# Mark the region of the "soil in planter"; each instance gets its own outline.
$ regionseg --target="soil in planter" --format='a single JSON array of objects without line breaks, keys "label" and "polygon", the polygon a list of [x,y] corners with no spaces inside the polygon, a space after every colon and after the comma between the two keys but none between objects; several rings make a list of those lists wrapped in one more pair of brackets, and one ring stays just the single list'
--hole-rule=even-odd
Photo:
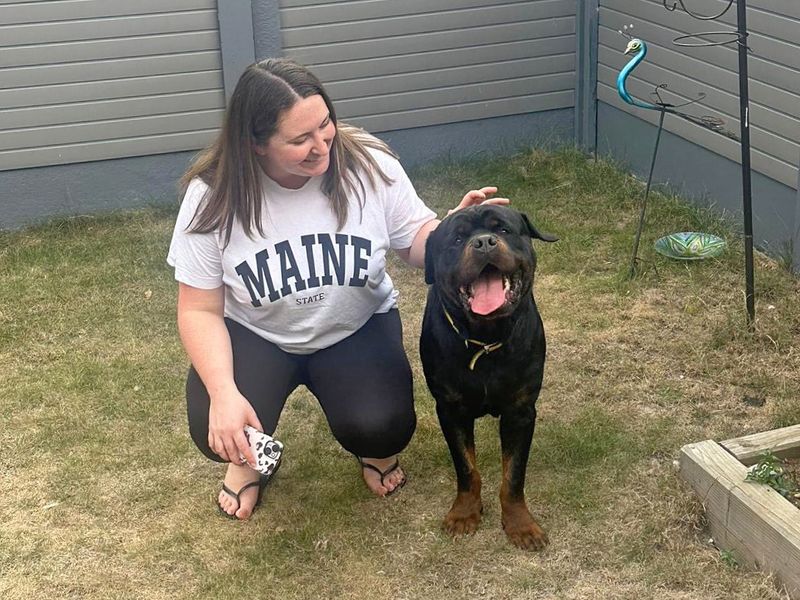
[{"label": "soil in planter", "polygon": [[800,509],[800,458],[796,458],[794,459],[787,459],[783,460],[784,473],[786,478],[793,484],[794,490],[788,499],[796,506]]}]

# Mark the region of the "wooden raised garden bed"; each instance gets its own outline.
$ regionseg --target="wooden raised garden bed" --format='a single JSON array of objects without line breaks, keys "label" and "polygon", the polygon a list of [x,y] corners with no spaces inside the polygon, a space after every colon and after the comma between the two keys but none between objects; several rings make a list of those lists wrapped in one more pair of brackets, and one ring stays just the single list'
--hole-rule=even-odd
[{"label": "wooden raised garden bed", "polygon": [[710,440],[686,445],[680,451],[680,476],[691,485],[702,501],[715,544],[722,551],[730,551],[739,564],[759,569],[773,574],[791,598],[800,599],[800,509],[769,486],[746,480],[747,467],[757,463],[764,452],[769,451],[781,459],[792,459],[800,457],[800,425],[789,427],[720,442]]}]

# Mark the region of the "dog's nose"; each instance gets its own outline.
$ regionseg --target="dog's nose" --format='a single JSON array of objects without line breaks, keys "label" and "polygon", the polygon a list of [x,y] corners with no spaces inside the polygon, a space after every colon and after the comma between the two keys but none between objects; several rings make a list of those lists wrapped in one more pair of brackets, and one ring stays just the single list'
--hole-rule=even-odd
[{"label": "dog's nose", "polygon": [[471,241],[471,245],[477,252],[488,253],[494,250],[497,245],[497,237],[493,234],[483,234],[474,237]]}]

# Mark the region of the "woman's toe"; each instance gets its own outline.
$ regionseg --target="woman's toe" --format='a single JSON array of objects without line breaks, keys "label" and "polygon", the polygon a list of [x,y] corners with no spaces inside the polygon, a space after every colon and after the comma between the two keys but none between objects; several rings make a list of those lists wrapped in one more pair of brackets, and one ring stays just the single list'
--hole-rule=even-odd
[{"label": "woman's toe", "polygon": [[234,515],[236,508],[236,504],[233,500],[227,493],[221,492],[218,500],[219,504],[223,511],[230,515]]},{"label": "woman's toe", "polygon": [[399,467],[390,474],[388,483],[387,487],[391,492],[403,483],[405,479],[405,475],[401,468]]}]

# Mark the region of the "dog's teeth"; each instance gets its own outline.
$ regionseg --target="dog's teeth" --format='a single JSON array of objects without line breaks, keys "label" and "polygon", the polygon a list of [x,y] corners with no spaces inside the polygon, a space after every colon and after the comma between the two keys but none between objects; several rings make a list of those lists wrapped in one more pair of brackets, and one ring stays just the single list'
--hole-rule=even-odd
[{"label": "dog's teeth", "polygon": [[504,291],[507,292],[510,290],[510,282],[509,278],[504,276],[503,278],[504,286]]}]

